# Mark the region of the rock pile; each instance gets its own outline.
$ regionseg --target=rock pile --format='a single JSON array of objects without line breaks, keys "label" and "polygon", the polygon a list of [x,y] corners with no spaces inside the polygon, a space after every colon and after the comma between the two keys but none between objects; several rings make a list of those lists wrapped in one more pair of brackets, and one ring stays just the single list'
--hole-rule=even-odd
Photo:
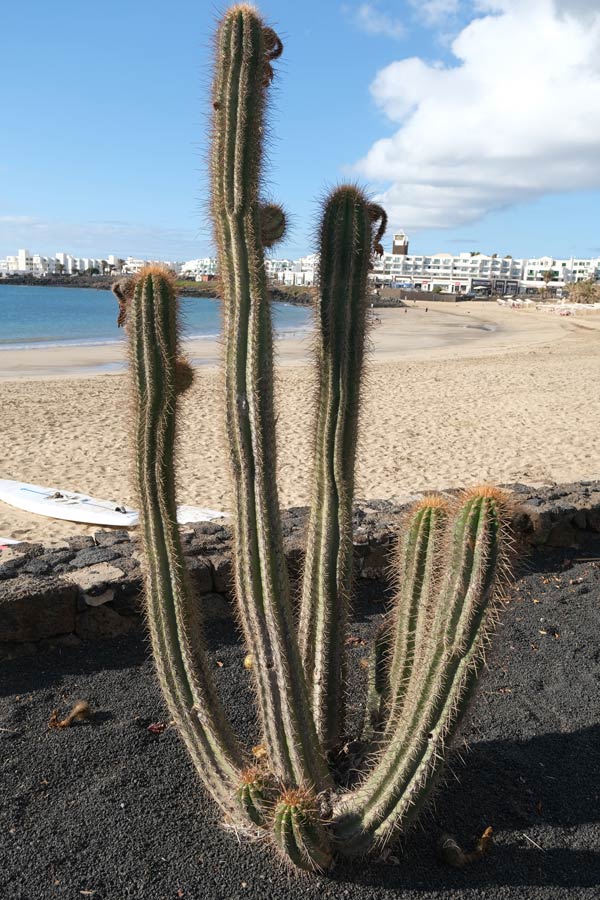
[{"label": "rock pile", "polygon": [[[91,536],[77,536],[55,547],[24,543],[0,550],[0,658],[33,652],[53,644],[68,644],[126,633],[142,626],[142,578],[137,539],[124,531],[103,531]],[[583,531],[600,532],[600,481],[538,488],[517,484],[510,485],[518,505],[513,524],[518,536],[525,542],[561,547],[575,546]],[[198,524],[181,535],[188,571],[206,619],[230,617],[231,535],[226,519],[216,522]],[[419,496],[415,495],[398,502],[371,501],[354,508],[355,565],[357,578],[377,581],[376,592],[384,599],[390,549],[394,544],[404,510]],[[297,579],[301,569],[308,509],[299,506],[283,512],[283,527],[287,559],[292,579]]]}]

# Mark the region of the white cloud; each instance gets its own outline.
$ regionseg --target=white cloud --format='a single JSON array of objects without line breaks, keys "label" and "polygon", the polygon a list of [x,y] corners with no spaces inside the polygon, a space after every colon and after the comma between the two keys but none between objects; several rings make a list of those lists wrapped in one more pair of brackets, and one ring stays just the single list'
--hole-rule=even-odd
[{"label": "white cloud", "polygon": [[390,183],[378,198],[387,206],[392,223],[411,229],[457,226],[478,220],[488,212],[549,193],[600,187],[600,11],[596,0],[479,0],[477,8],[486,14],[472,20],[450,45],[458,64],[450,67],[413,58],[393,63],[379,72],[370,88],[377,105],[399,128],[392,137],[377,141],[355,168],[364,176],[380,184]]},{"label": "white cloud", "polygon": [[4,226],[17,227],[30,225],[34,225],[37,220],[31,216],[19,215],[0,215],[0,227]]},{"label": "white cloud", "polygon": [[63,250],[78,255],[106,256],[111,253],[153,258],[185,259],[200,256],[199,248],[203,242],[193,230],[155,226],[148,226],[119,221],[99,222],[65,222],[45,220],[29,215],[10,215],[0,214],[0,255],[13,254],[21,247],[26,247],[34,252],[50,255]]},{"label": "white cloud", "polygon": [[405,32],[404,26],[400,20],[394,18],[386,13],[381,11],[372,3],[362,3],[352,12],[352,18],[359,28],[369,34],[374,35],[384,35],[389,37],[400,38],[404,36]]},{"label": "white cloud", "polygon": [[410,0],[411,4],[416,8],[418,16],[428,25],[437,25],[445,19],[454,15],[460,10],[460,0],[424,0]]}]

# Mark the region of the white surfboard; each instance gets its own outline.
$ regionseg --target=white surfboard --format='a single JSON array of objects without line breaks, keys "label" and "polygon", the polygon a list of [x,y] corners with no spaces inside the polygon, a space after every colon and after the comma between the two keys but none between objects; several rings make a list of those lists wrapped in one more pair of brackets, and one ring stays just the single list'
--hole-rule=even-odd
[{"label": "white surfboard", "polygon": [[[125,505],[105,500],[99,500],[84,494],[5,479],[0,479],[0,500],[25,511],[49,517],[87,524],[126,528],[134,527],[140,522],[137,511]],[[210,509],[188,506],[178,506],[177,520],[181,524],[208,521],[221,517],[224,513]]]}]

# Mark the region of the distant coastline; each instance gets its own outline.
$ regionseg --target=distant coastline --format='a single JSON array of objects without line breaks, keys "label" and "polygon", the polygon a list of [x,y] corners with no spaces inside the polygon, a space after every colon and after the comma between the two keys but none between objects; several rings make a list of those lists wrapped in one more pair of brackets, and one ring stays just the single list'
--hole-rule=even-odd
[{"label": "distant coastline", "polygon": [[[129,276],[116,275],[108,276],[95,276],[85,275],[69,276],[61,275],[42,277],[35,277],[28,275],[18,275],[0,279],[0,285],[40,287],[60,287],[102,290],[110,290],[113,283],[121,278]],[[301,306],[309,306],[313,304],[314,292],[311,288],[282,285],[270,288],[271,299],[276,302],[281,302]],[[218,299],[219,295],[214,283],[206,282],[179,281],[178,285],[182,296]]]},{"label": "distant coastline", "polygon": [[[33,287],[60,287],[102,290],[109,290],[114,282],[131,276],[114,274],[110,276],[99,276],[82,275],[72,276],[58,275],[42,277],[36,277],[29,275],[15,275],[0,279],[0,285],[21,285]],[[439,302],[461,303],[473,299],[464,295],[426,292],[409,288],[396,288],[382,287],[371,292],[367,302],[374,308],[400,308],[425,299],[429,305]],[[314,305],[318,290],[310,285],[269,285],[269,293],[272,301],[296,306],[307,307]],[[182,297],[200,297],[219,300],[217,282],[198,282],[187,280],[178,280],[177,284]],[[490,300],[493,298],[477,298],[481,300]]]}]

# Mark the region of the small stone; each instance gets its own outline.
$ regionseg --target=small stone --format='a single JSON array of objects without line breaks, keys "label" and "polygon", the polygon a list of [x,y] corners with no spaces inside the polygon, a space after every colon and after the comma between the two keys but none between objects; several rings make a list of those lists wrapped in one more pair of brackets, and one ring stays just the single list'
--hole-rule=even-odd
[{"label": "small stone", "polygon": [[38,559],[34,559],[23,566],[23,572],[37,576],[43,576],[48,574],[52,571],[52,567],[49,562]]},{"label": "small stone", "polygon": [[95,545],[94,539],[90,536],[82,536],[76,536],[68,540],[68,546],[72,549],[78,551],[94,547]]},{"label": "small stone", "polygon": [[23,559],[12,559],[0,565],[0,580],[14,578],[22,567],[23,563]]},{"label": "small stone", "polygon": [[130,573],[135,571],[139,571],[140,568],[139,561],[131,558],[121,558],[114,561],[116,567],[117,567],[124,573]]},{"label": "small stone", "polygon": [[93,549],[86,549],[79,552],[71,562],[72,568],[83,568],[89,566],[112,561],[118,558],[119,554],[114,550],[100,547]]},{"label": "small stone", "polygon": [[219,555],[211,558],[211,562],[213,567],[213,581],[215,591],[222,594],[227,594],[231,593],[232,587],[232,565],[230,556],[223,556]]},{"label": "small stone", "polygon": [[110,547],[127,543],[129,543],[130,538],[128,532],[123,530],[112,531],[98,532],[94,534],[94,540],[99,547]]},{"label": "small stone", "polygon": [[83,593],[83,599],[86,605],[93,607],[101,606],[113,600],[115,596],[115,592],[113,588],[106,588],[103,592],[98,594],[88,593]]},{"label": "small stone", "polygon": [[41,583],[32,576],[23,575],[4,584],[0,601],[0,642],[17,642],[34,641],[74,631],[77,587],[57,578],[50,578]]},{"label": "small stone", "polygon": [[81,591],[87,593],[100,593],[105,590],[107,586],[119,581],[123,578],[123,573],[120,568],[103,563],[69,571],[65,576],[68,581],[78,585]]},{"label": "small stone", "polygon": [[212,535],[217,535],[222,534],[225,530],[224,526],[213,522],[205,522],[203,523],[199,523],[193,527],[193,531],[197,536]]}]

